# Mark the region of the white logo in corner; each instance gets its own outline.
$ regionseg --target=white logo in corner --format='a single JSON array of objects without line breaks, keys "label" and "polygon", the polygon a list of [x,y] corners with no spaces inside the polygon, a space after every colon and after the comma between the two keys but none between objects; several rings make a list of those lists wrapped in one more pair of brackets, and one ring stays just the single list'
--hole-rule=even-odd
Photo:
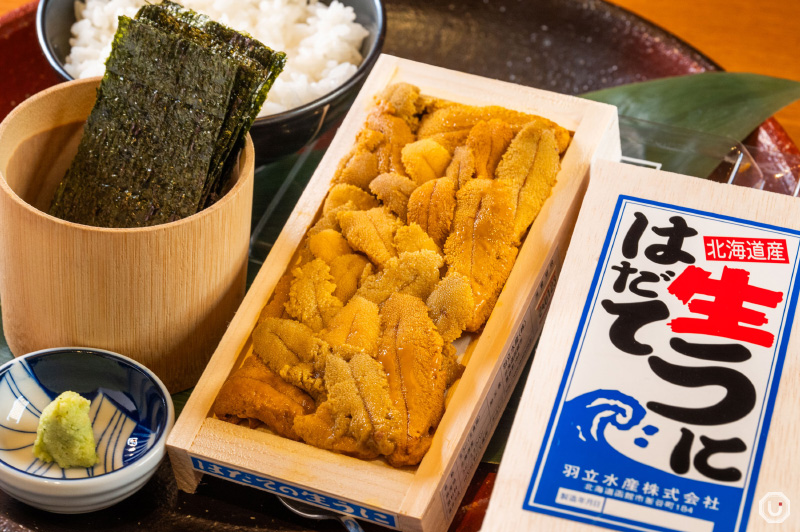
[{"label": "white logo in corner", "polygon": [[776,524],[784,522],[790,516],[790,501],[782,492],[769,492],[759,501],[759,514],[766,522]]}]

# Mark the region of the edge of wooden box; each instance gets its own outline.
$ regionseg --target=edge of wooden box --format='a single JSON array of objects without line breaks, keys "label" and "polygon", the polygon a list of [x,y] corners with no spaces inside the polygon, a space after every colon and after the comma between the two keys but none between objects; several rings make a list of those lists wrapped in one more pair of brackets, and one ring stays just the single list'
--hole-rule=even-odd
[{"label": "edge of wooden box", "polygon": [[[433,529],[453,517],[445,515],[441,498],[434,498],[455,464],[480,407],[498,376],[504,355],[508,352],[548,260],[562,261],[587,181],[589,167],[595,158],[618,159],[620,154],[616,107],[470,75],[383,55],[375,66],[267,258],[168,439],[168,448],[180,490],[193,491],[202,475],[193,470],[191,454],[220,460],[224,457],[243,468],[298,484],[311,483],[315,490],[398,514],[400,529]],[[421,87],[424,94],[478,106],[494,104],[543,115],[576,132],[562,163],[562,172],[552,196],[532,226],[504,290],[471,355],[470,364],[453,396],[428,454],[417,469],[393,469],[380,461],[366,462],[208,418],[213,401],[229,373],[249,350],[249,337],[260,312],[320,208],[340,158],[348,152],[364,122],[374,95],[392,82],[407,81]],[[488,439],[482,445],[468,475],[473,472]],[[244,447],[232,452],[231,443]],[[320,486],[319,474],[326,479]],[[301,461],[288,459],[300,455]]]}]

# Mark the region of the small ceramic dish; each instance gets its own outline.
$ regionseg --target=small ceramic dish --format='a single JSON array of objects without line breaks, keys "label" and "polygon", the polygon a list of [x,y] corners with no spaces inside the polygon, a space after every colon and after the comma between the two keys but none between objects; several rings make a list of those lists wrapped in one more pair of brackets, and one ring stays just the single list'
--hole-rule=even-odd
[{"label": "small ceramic dish", "polygon": [[[108,507],[133,494],[145,484],[156,470],[165,453],[165,440],[174,422],[174,410],[171,398],[161,381],[144,366],[124,356],[103,350],[79,348],[58,348],[39,351],[15,359],[0,367],[0,488],[9,495],[32,506],[56,513],[84,513]],[[35,457],[32,450],[41,411],[56,397],[66,390],[74,391],[91,401],[90,413],[99,462],[91,468],[60,468],[55,462],[45,463]]]}]

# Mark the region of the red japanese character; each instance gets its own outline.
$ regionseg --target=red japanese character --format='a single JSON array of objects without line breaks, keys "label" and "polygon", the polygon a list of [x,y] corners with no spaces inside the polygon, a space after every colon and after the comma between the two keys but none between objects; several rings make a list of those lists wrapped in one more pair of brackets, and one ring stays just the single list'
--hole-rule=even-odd
[{"label": "red japanese character", "polygon": [[[758,327],[764,325],[768,322],[765,314],[742,306],[745,302],[774,309],[783,299],[783,293],[749,285],[749,271],[725,267],[719,280],[710,279],[711,273],[695,266],[689,266],[668,286],[668,291],[689,307],[690,312],[706,315],[708,319],[692,318],[677,318],[668,323],[673,332],[703,334],[733,339],[767,347],[772,347],[775,335],[761,329],[740,325],[740,323]],[[713,300],[691,299],[696,295],[712,296]]]}]

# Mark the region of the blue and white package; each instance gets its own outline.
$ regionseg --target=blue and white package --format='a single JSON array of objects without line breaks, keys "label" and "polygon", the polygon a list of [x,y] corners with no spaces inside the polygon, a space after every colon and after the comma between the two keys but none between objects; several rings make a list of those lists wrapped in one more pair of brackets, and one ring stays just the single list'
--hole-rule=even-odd
[{"label": "blue and white package", "polygon": [[796,306],[798,291],[797,272],[800,232],[741,219],[627,196],[619,196],[524,501],[522,508],[623,531],[742,532],[746,529]]}]

